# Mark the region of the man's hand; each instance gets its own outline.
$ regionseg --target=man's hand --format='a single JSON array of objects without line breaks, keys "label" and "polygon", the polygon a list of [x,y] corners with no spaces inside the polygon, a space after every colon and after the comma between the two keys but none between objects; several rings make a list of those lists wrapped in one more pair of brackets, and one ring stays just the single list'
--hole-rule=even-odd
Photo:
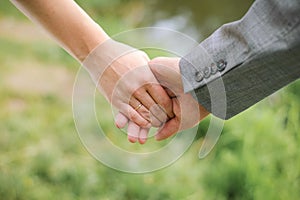
[{"label": "man's hand", "polygon": [[203,107],[193,98],[191,94],[184,94],[179,67],[179,58],[168,58],[162,57],[160,58],[155,58],[149,62],[149,66],[156,78],[160,83],[165,88],[169,95],[172,99],[173,106],[173,110],[175,117],[171,119],[167,122],[160,128],[155,136],[156,140],[162,140],[167,138],[171,136],[179,131],[194,127],[196,125],[204,118],[210,113]]}]

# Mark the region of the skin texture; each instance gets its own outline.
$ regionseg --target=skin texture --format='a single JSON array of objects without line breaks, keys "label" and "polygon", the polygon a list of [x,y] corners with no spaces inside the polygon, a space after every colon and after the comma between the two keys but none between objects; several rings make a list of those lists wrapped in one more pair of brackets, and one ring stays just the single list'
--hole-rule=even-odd
[{"label": "skin texture", "polygon": [[[106,53],[110,51],[118,54],[119,49],[127,50],[127,54],[118,58],[112,62],[108,68],[104,70],[99,80],[99,84],[98,85],[103,94],[105,94],[107,99],[124,114],[127,116],[131,116],[137,124],[143,127],[150,127],[149,121],[152,126],[158,127],[169,118],[173,117],[171,100],[165,90],[160,85],[151,71],[148,65],[149,57],[143,52],[132,48],[118,42],[114,42],[113,47],[114,48],[106,50]],[[167,116],[164,111],[165,108],[166,113],[171,113]],[[158,107],[157,102],[160,102]],[[100,63],[96,66],[102,65]]]},{"label": "skin texture", "polygon": [[[210,113],[203,107],[189,94],[185,94],[183,90],[183,86],[181,80],[181,76],[179,70],[179,58],[168,58],[162,57],[160,58],[156,58],[149,62],[149,66],[155,76],[160,83],[160,84],[164,86],[166,90],[172,99],[172,106],[175,117],[167,121],[158,131],[155,136],[155,140],[162,140],[168,138],[178,132],[195,126],[204,118]],[[128,137],[129,141],[134,142],[142,140],[145,142],[145,134],[146,130],[142,128],[135,127],[134,129],[130,129],[131,134]],[[116,123],[118,127],[124,127],[126,123],[131,124],[133,123],[120,114],[116,118]]]},{"label": "skin texture", "polygon": [[[97,85],[102,94],[122,113],[137,125],[142,127],[159,126],[169,118],[173,118],[172,106],[172,102],[168,95],[158,83],[148,67],[146,67],[149,60],[148,56],[144,52],[136,50],[117,59],[105,69],[100,69],[104,71]],[[100,26],[93,21],[73,0],[10,0],[13,4],[33,21],[40,25],[67,51],[80,62],[83,62],[92,51],[93,49],[110,39]],[[103,51],[103,55],[101,55],[104,60],[117,49],[125,45],[114,41],[114,48],[109,47]],[[122,78],[127,74],[135,78],[127,79]],[[135,110],[141,102],[144,107]],[[135,70],[140,67],[142,70]],[[148,83],[155,83],[154,85]],[[102,67],[101,65],[96,67]],[[141,73],[137,74],[138,71]],[[123,84],[118,84],[120,82]]]}]

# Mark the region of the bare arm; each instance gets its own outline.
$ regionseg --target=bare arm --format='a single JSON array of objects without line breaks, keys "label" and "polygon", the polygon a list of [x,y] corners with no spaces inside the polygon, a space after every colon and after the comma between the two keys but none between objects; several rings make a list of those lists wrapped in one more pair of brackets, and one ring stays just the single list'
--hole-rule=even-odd
[{"label": "bare arm", "polygon": [[165,91],[159,84],[148,66],[149,57],[143,52],[135,49],[129,46],[114,41],[103,31],[101,27],[97,24],[72,0],[10,0],[13,4],[33,21],[39,24],[47,30],[61,46],[67,50],[70,54],[83,64],[97,84],[98,88],[107,99],[122,113],[130,120],[139,126],[146,128],[151,124],[157,127],[169,118],[173,118],[172,104],[171,100]]},{"label": "bare arm", "polygon": [[95,47],[109,38],[109,36],[103,31],[101,27],[97,24],[72,0],[53,0],[49,1],[41,0],[11,0],[12,3],[28,17],[39,24],[47,30],[60,44],[64,48],[74,57],[78,60],[82,62],[87,56]]}]

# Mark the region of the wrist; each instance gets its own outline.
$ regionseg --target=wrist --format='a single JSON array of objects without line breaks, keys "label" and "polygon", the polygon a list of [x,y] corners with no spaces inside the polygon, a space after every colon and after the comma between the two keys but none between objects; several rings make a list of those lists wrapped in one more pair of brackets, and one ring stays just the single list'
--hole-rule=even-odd
[{"label": "wrist", "polygon": [[84,27],[82,28],[83,32],[79,34],[81,35],[79,40],[76,39],[71,45],[70,48],[71,52],[75,58],[81,62],[81,63],[87,58],[89,54],[101,44],[110,39],[110,37],[102,30],[100,26],[99,27],[96,23],[91,27],[92,26]]},{"label": "wrist", "polygon": [[124,44],[118,42],[110,38],[99,42],[93,49],[92,47],[90,51],[87,55],[86,53],[82,54],[84,58],[82,64],[84,67],[90,74],[94,82],[97,83],[99,78],[109,66],[110,67],[113,62],[122,55],[124,55],[129,52],[133,51],[133,48]]}]

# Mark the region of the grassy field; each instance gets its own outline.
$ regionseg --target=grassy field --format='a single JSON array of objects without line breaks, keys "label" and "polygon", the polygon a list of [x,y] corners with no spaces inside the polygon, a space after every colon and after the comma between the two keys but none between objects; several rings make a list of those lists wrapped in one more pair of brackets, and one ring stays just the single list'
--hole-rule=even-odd
[{"label": "grassy field", "polygon": [[[257,104],[248,110],[230,120],[226,121],[222,135],[216,147],[208,157],[202,160],[197,157],[201,142],[202,134],[207,126],[208,120],[201,123],[198,138],[184,155],[176,162],[170,166],[156,172],[137,175],[120,172],[109,168],[94,159],[82,145],[75,128],[72,112],[72,89],[76,74],[80,65],[61,49],[39,29],[19,14],[10,6],[3,3],[8,8],[0,17],[0,180],[0,199],[7,200],[16,199],[20,200],[37,199],[69,199],[138,200],[147,199],[151,200],[184,199],[192,200],[205,199],[215,199],[220,200],[231,199],[242,200],[259,199],[263,200],[270,199],[300,199],[300,134],[300,81],[296,82]],[[113,18],[109,18],[102,22],[111,34],[124,29],[124,25]],[[125,135],[115,136],[113,138],[129,149],[144,148],[137,144],[128,143]],[[113,133],[115,129],[112,120],[108,118],[105,122],[105,130]],[[107,102],[99,105],[99,110],[107,111]],[[152,139],[147,148],[156,143]]]}]

